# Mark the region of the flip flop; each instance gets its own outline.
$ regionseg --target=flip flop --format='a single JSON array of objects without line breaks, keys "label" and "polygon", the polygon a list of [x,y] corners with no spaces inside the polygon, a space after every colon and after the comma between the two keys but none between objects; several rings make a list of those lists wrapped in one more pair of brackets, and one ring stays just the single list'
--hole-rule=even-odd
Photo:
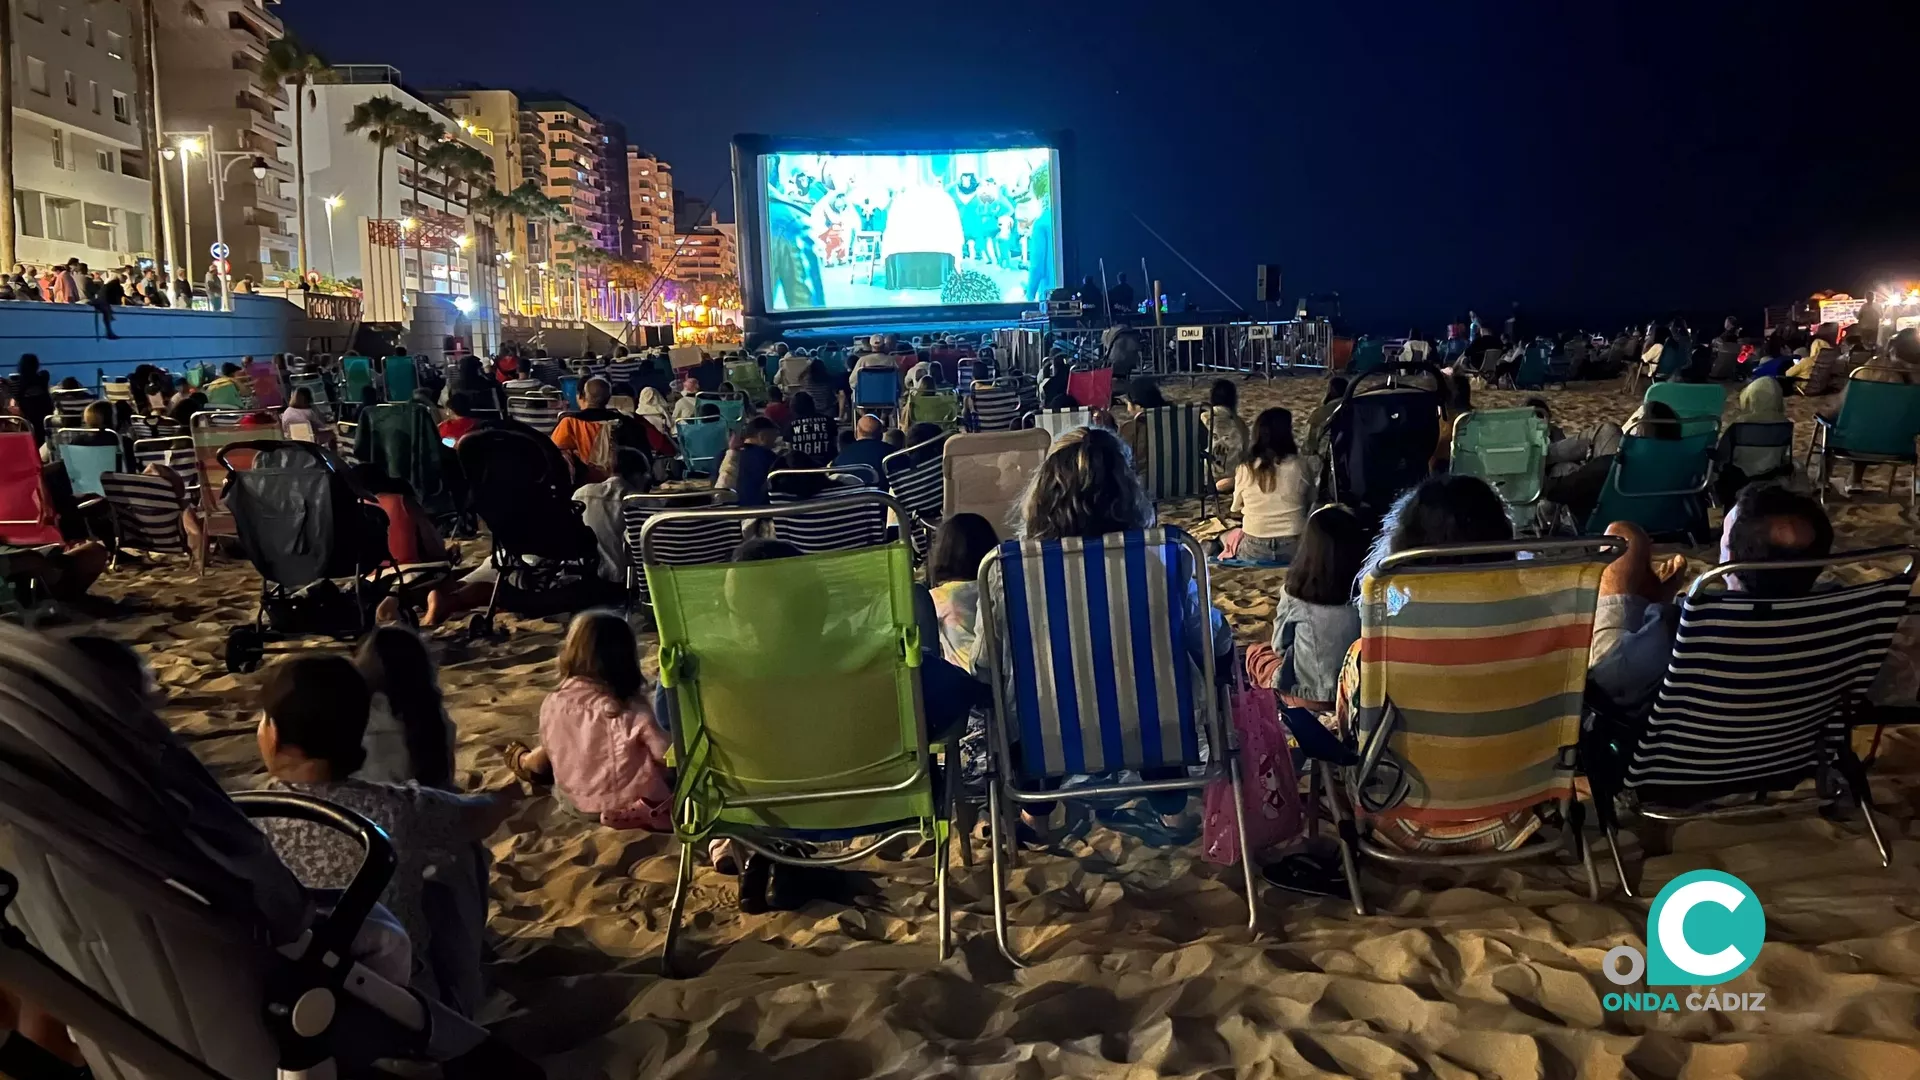
[{"label": "flip flop", "polygon": [[1328,866],[1309,854],[1298,853],[1285,857],[1263,869],[1262,875],[1267,882],[1277,888],[1316,897],[1344,900],[1350,899],[1349,889],[1343,873],[1337,866]]}]

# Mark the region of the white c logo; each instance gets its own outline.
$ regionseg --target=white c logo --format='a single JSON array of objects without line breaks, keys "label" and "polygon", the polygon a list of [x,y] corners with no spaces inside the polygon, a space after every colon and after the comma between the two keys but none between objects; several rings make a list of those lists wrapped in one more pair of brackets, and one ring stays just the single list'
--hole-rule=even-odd
[{"label": "white c logo", "polygon": [[1697,880],[1684,885],[1668,898],[1662,908],[1657,924],[1661,953],[1679,969],[1697,977],[1710,978],[1725,974],[1746,961],[1746,957],[1734,946],[1730,945],[1713,954],[1703,954],[1691,948],[1685,937],[1684,922],[1692,908],[1703,903],[1716,904],[1730,911],[1736,910],[1747,897],[1740,890],[1724,882],[1715,880]]}]

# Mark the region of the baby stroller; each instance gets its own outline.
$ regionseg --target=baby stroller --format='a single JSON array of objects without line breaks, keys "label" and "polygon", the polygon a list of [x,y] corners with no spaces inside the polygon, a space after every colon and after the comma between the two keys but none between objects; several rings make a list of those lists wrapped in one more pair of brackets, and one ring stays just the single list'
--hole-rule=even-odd
[{"label": "baby stroller", "polygon": [[[226,662],[230,672],[257,670],[270,643],[311,635],[348,639],[372,627],[374,610],[395,582],[382,576],[381,566],[389,561],[384,513],[367,503],[332,456],[313,443],[274,440],[235,443],[222,447],[216,457],[226,474],[222,496],[233,515],[240,544],[264,580],[260,605],[252,625],[234,626],[227,639]],[[253,453],[252,465],[242,469],[228,459],[236,451]],[[342,591],[334,581],[351,578],[350,590]]]},{"label": "baby stroller", "polygon": [[[445,1077],[533,1077],[538,1070],[472,1023],[392,979],[404,976],[407,942],[375,902],[396,868],[386,833],[358,814],[291,792],[246,792],[230,797],[130,687],[47,635],[0,627],[0,774],[0,980],[71,1028],[94,1076],[106,1080],[206,1080],[213,1077],[376,1075],[376,1061],[438,1062]],[[364,854],[347,888],[338,893],[308,892],[284,866],[250,818],[295,818],[341,836]],[[17,1072],[19,1076],[80,1075],[63,1069]]]},{"label": "baby stroller", "polygon": [[1438,368],[1426,363],[1394,363],[1352,380],[1343,398],[1327,421],[1324,493],[1328,501],[1345,503],[1371,527],[1379,523],[1395,499],[1427,476],[1439,437],[1445,380]]},{"label": "baby stroller", "polygon": [[553,443],[527,428],[479,429],[460,439],[457,450],[461,467],[467,478],[472,511],[485,523],[492,542],[489,566],[493,587],[486,610],[473,616],[468,631],[475,638],[492,635],[494,612],[502,606],[536,618],[621,601],[619,588],[598,578],[598,542],[571,498],[571,470]]}]

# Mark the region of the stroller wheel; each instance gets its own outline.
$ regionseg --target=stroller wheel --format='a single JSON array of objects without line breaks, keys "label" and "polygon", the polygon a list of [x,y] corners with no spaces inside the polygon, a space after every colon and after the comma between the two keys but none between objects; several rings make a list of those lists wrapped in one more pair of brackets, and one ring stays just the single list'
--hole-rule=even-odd
[{"label": "stroller wheel", "polygon": [[484,612],[474,614],[469,622],[468,629],[469,640],[478,640],[492,637],[495,632],[495,626],[491,616]]},{"label": "stroller wheel", "polygon": [[226,666],[231,673],[251,673],[259,668],[264,655],[264,638],[251,626],[241,626],[230,629],[226,649]]}]

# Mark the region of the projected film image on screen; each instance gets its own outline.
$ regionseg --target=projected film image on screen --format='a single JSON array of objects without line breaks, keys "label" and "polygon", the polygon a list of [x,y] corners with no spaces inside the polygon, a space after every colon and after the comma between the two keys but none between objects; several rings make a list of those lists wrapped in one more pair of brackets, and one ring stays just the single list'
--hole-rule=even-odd
[{"label": "projected film image on screen", "polygon": [[1048,147],[930,153],[864,154],[766,154],[759,157],[763,193],[768,310],[774,311],[931,306],[1032,302],[1061,285],[1056,187],[1057,153]]}]

